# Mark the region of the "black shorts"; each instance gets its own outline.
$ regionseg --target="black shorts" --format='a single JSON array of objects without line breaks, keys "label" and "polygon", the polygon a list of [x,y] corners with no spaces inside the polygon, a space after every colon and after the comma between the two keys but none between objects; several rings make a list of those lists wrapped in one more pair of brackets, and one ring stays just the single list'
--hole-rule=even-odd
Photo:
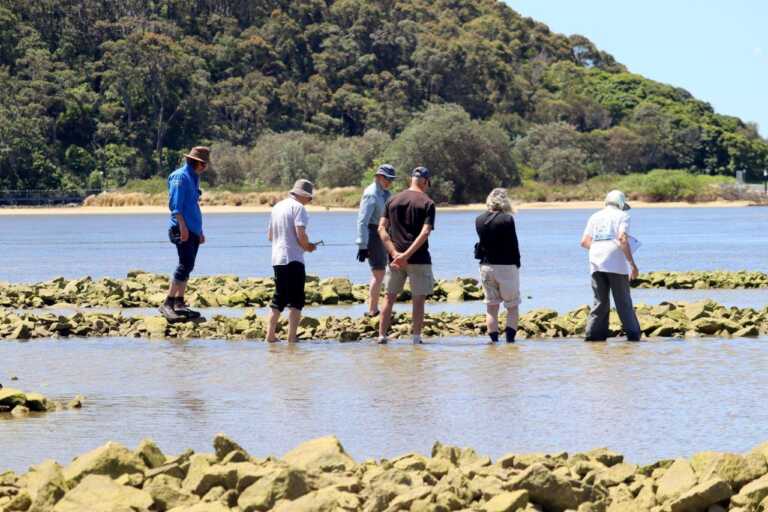
[{"label": "black shorts", "polygon": [[284,265],[273,266],[275,281],[275,291],[271,302],[270,307],[282,312],[285,307],[301,310],[305,304],[305,284],[306,276],[304,263],[294,261]]}]

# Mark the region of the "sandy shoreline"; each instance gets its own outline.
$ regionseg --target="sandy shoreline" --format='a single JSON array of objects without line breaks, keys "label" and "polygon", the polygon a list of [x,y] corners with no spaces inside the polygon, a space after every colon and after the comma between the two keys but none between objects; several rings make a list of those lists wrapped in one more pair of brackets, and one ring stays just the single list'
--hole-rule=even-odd
[{"label": "sandy shoreline", "polygon": [[[16,208],[10,207],[0,208],[0,216],[39,215],[107,215],[164,214],[168,212],[167,207],[163,206],[92,207],[79,206],[73,207],[26,207]],[[632,201],[633,208],[666,208],[745,207],[750,205],[750,201],[722,201],[695,203],[677,202],[652,203],[636,201]],[[596,209],[602,207],[602,201],[573,201],[571,202],[542,202],[520,203],[514,207],[519,210],[530,210],[553,209],[561,210],[578,209]],[[203,206],[202,211],[206,214],[267,213],[272,209],[268,206]],[[486,207],[482,204],[471,204],[469,205],[441,206],[438,210],[445,211],[481,211]],[[354,212],[357,208],[327,207],[309,205],[310,213],[337,212]]]}]

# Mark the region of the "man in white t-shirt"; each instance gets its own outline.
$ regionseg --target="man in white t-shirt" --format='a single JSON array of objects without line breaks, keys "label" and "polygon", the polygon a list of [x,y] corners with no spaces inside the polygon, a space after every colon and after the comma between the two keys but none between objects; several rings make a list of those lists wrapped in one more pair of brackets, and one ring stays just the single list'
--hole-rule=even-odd
[{"label": "man in white t-shirt", "polygon": [[589,250],[589,260],[594,302],[587,322],[585,341],[605,341],[608,336],[610,305],[609,293],[613,295],[614,302],[624,330],[629,341],[639,341],[641,332],[630,294],[630,281],[638,276],[638,270],[632,255],[629,238],[630,216],[626,211],[630,209],[623,192],[614,189],[605,197],[605,207],[591,216],[584,231],[581,243],[582,247]]},{"label": "man in white t-shirt", "polygon": [[307,235],[308,215],[305,205],[311,202],[313,197],[313,185],[309,180],[299,179],[294,185],[287,198],[279,202],[273,207],[268,228],[268,238],[272,243],[272,264],[274,272],[275,290],[270,306],[266,341],[277,342],[276,329],[281,312],[287,307],[289,326],[288,342],[297,342],[297,330],[301,316],[301,311],[305,304],[305,286],[306,274],[304,262],[304,252],[313,252],[316,248],[316,244],[310,243]]}]

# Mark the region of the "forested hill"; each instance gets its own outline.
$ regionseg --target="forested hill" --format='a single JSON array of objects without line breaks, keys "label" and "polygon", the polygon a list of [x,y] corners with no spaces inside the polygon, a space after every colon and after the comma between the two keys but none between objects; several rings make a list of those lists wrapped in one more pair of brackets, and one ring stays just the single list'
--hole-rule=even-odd
[{"label": "forested hill", "polygon": [[98,185],[103,177],[112,188],[132,179],[168,174],[186,148],[200,143],[213,144],[216,170],[210,177],[225,185],[266,188],[283,186],[302,173],[326,185],[358,184],[366,168],[385,158],[405,167],[417,161],[443,170],[437,193],[452,201],[475,199],[482,186],[517,184],[522,168],[527,177],[557,183],[579,182],[592,175],[664,168],[726,174],[742,168],[755,175],[767,162],[768,146],[755,129],[737,118],[720,115],[684,90],[638,77],[582,36],[562,36],[494,0],[2,0],[0,8],[0,189],[79,188]]}]

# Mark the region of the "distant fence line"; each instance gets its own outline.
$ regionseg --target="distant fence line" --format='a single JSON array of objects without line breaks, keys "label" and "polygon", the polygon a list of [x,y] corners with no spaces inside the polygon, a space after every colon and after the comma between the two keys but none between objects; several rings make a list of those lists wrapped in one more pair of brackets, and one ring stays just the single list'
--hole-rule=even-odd
[{"label": "distant fence line", "polygon": [[104,190],[97,189],[77,190],[72,191],[62,190],[0,190],[0,206],[37,206],[52,205],[75,204],[82,204],[85,198],[91,195],[98,194]]}]

